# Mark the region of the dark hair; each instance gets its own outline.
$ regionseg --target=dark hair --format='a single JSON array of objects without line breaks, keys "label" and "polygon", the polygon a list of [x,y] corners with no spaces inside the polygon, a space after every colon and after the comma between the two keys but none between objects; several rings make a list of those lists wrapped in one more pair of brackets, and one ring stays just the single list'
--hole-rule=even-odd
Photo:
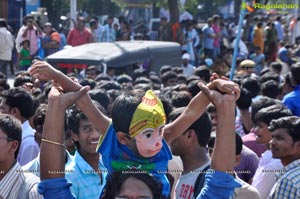
[{"label": "dark hair", "polygon": [[269,80],[261,84],[261,91],[263,96],[265,96],[276,99],[280,93],[280,88],[279,83],[273,80]]},{"label": "dark hair", "polygon": [[0,129],[1,129],[3,133],[7,135],[8,141],[10,140],[14,140],[18,141],[18,145],[17,150],[16,150],[14,155],[15,159],[17,158],[19,151],[22,139],[22,130],[21,123],[19,120],[12,116],[7,114],[0,114]]},{"label": "dark hair", "polygon": [[247,90],[251,92],[252,96],[252,98],[256,97],[258,94],[260,90],[260,85],[258,79],[250,77],[247,78],[241,81],[242,88],[246,88]]},{"label": "dark hair", "polygon": [[143,69],[137,68],[139,69],[136,69],[133,71],[132,78],[134,82],[138,77],[148,77],[148,71],[147,71]]},{"label": "dark hair", "polygon": [[92,100],[94,100],[101,104],[106,111],[107,113],[107,109],[109,104],[110,103],[108,94],[103,90],[101,89],[92,89],[94,90],[90,90],[88,93]]},{"label": "dark hair", "polygon": [[272,62],[270,65],[270,67],[274,70],[281,72],[282,70],[282,63],[278,62]]},{"label": "dark hair", "polygon": [[32,77],[31,77],[27,75],[21,75],[17,76],[14,80],[14,87],[17,87],[22,86],[26,83],[33,83],[32,81]]},{"label": "dark hair", "polygon": [[92,79],[91,79],[83,78],[85,79],[81,79],[79,83],[80,85],[85,86],[89,86],[91,90],[95,88],[96,84],[96,81]]},{"label": "dark hair", "polygon": [[162,75],[161,76],[162,83],[164,84],[170,79],[177,78],[177,74],[173,71],[168,71],[166,72]]},{"label": "dark hair", "polygon": [[97,21],[93,18],[89,20],[89,26],[91,27],[95,25],[97,25]]},{"label": "dark hair", "polygon": [[111,199],[115,197],[119,192],[122,185],[126,180],[130,178],[134,178],[139,180],[143,182],[148,186],[152,193],[154,199],[165,199],[162,195],[162,184],[152,176],[148,174],[144,173],[140,173],[132,171],[123,171],[121,172],[115,172],[111,175],[108,178],[108,179],[103,199]]},{"label": "dark hair", "polygon": [[262,109],[258,111],[256,115],[255,116],[255,124],[257,124],[260,122],[262,122],[266,124],[266,125],[270,125],[271,121],[275,119],[282,118],[280,117],[292,116],[292,112],[287,108],[283,105],[277,104],[270,106]]},{"label": "dark hair", "polygon": [[300,141],[300,118],[295,116],[289,116],[287,117],[282,117],[278,119],[274,120],[272,120],[270,124],[269,129],[271,132],[275,131],[275,130],[283,128],[287,130],[288,134],[292,137],[293,141],[293,142]]},{"label": "dark hair", "polygon": [[172,70],[172,66],[169,65],[165,65],[161,67],[159,73],[161,77],[164,73],[165,73]]},{"label": "dark hair", "polygon": [[195,80],[193,81],[192,81],[187,84],[188,90],[192,95],[193,97],[197,95],[201,90],[198,85],[199,81],[200,80]]},{"label": "dark hair", "polygon": [[117,82],[112,80],[110,81],[103,81],[99,82],[99,85],[98,83],[97,88],[103,89],[107,91],[110,90],[121,90],[121,85]]},{"label": "dark hair", "polygon": [[263,96],[264,97],[262,97],[256,101],[252,103],[251,110],[251,119],[254,124],[255,122],[255,116],[257,112],[263,108],[273,105],[278,104],[282,104],[281,101],[273,99],[274,98],[271,98]]},{"label": "dark hair", "polygon": [[135,86],[137,84],[152,84],[152,82],[149,78],[142,76],[137,78],[136,78],[134,82]]},{"label": "dark hair", "polygon": [[[236,155],[240,155],[242,151],[243,147],[243,142],[239,134],[235,133],[235,138],[236,144],[235,153]],[[207,146],[211,148],[214,148],[215,144],[216,137],[210,137],[208,143],[208,145]]]},{"label": "dark hair", "polygon": [[134,113],[141,101],[141,98],[139,98],[135,96],[131,96],[127,94],[123,94],[117,98],[113,104],[111,115],[114,128],[115,128],[116,132],[120,131],[128,134],[129,132],[129,127]]},{"label": "dark hair", "polygon": [[186,91],[175,91],[171,93],[173,94],[172,95],[171,99],[173,107],[177,108],[182,107],[184,107],[188,105],[192,98],[192,96]]},{"label": "dark hair", "polygon": [[280,81],[280,76],[276,73],[272,71],[271,71],[269,72],[268,72],[262,75],[260,81],[261,84],[267,81],[272,80],[273,80],[279,83]]},{"label": "dark hair", "polygon": [[117,81],[119,84],[128,83],[132,82],[132,78],[129,76],[125,74],[121,75],[117,77]]},{"label": "dark hair", "polygon": [[40,105],[37,109],[35,113],[33,119],[33,123],[35,129],[38,125],[42,125],[43,127],[45,119],[48,105],[46,104],[40,104]]},{"label": "dark hair", "polygon": [[100,70],[94,65],[91,65],[86,68],[86,73],[90,71],[95,71],[97,76],[98,75],[100,74]]},{"label": "dark hair", "polygon": [[251,105],[252,101],[252,96],[250,92],[246,89],[245,88],[241,88],[240,92],[240,96],[238,100],[236,102],[237,107],[242,110],[248,110]]},{"label": "dark hair", "polygon": [[15,107],[19,109],[21,116],[25,118],[25,119],[29,119],[34,113],[34,104],[32,96],[26,91],[22,88],[21,87],[17,87],[9,90],[4,90],[1,95],[1,97],[5,99],[5,103],[9,106],[10,109]]},{"label": "dark hair", "polygon": [[209,69],[205,66],[199,66],[199,67],[195,69],[194,74],[195,75],[201,77],[199,78],[206,82],[208,83],[211,75],[210,76],[210,72]]},{"label": "dark hair", "polygon": [[3,27],[8,28],[8,26],[6,20],[2,18],[0,18],[0,27]]},{"label": "dark hair", "polygon": [[98,75],[95,79],[96,82],[99,82],[104,80],[109,81],[113,80],[112,79],[111,77],[106,74],[102,73]]},{"label": "dark hair", "polygon": [[300,83],[300,64],[299,62],[294,64],[291,66],[291,72],[293,80],[295,81],[298,86]]},{"label": "dark hair", "polygon": [[243,142],[242,139],[239,134],[235,133],[236,147],[236,152],[235,150],[236,154],[236,155],[240,155],[242,151],[243,146]]},{"label": "dark hair", "polygon": [[[195,131],[197,138],[197,140],[199,144],[201,147],[205,147],[208,143],[210,137],[212,126],[210,119],[207,113],[205,112],[186,130],[190,130],[191,129]],[[171,122],[173,121],[181,115],[185,109],[185,107],[180,107],[182,108],[177,108],[172,111],[169,115],[169,121]]]}]

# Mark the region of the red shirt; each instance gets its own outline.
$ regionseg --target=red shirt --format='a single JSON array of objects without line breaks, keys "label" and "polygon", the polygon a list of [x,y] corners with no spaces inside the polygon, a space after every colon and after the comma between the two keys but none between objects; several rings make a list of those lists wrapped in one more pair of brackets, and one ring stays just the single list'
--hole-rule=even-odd
[{"label": "red shirt", "polygon": [[76,46],[84,44],[89,43],[91,35],[91,34],[85,27],[84,30],[72,29],[69,33],[67,39],[67,43],[72,46]]}]

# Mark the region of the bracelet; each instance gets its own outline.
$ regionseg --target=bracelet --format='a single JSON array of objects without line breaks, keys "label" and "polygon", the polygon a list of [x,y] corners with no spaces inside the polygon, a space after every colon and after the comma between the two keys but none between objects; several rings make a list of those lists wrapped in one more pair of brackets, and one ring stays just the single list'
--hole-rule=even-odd
[{"label": "bracelet", "polygon": [[64,147],[66,146],[64,144],[53,141],[45,139],[41,139],[42,142],[44,142],[56,145]]}]

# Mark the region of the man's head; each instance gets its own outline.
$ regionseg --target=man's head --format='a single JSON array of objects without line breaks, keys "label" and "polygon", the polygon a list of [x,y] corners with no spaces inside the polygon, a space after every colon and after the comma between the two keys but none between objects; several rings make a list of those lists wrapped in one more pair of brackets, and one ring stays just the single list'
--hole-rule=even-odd
[{"label": "man's head", "polygon": [[244,71],[245,74],[249,74],[254,73],[255,62],[251,60],[245,60],[241,62],[239,66],[240,69]]},{"label": "man's head", "polygon": [[46,34],[50,34],[52,30],[52,24],[49,22],[47,22],[44,26],[44,31]]},{"label": "man's head", "polygon": [[123,95],[117,98],[113,105],[112,112],[112,119],[114,127],[117,133],[118,141],[122,144],[126,145],[137,154],[143,157],[151,157],[157,154],[161,150],[162,146],[163,132],[163,128],[166,120],[164,110],[161,101],[157,98],[153,92],[149,90],[143,97],[136,97],[127,95]]},{"label": "man's head", "polygon": [[108,16],[107,20],[107,24],[109,24],[111,26],[113,24],[114,18],[113,16]]},{"label": "man's head", "polygon": [[270,142],[271,151],[272,151],[273,158],[277,158],[281,160],[282,164],[285,166],[294,161],[295,160],[300,159],[300,118],[295,116],[291,116],[287,117],[283,117],[272,121],[269,127],[269,129],[271,132],[272,138]]},{"label": "man's head", "polygon": [[177,83],[177,75],[176,73],[172,71],[167,71],[169,72],[166,72],[162,75],[161,76],[162,82],[165,88],[166,87],[171,86],[175,86]]},{"label": "man's head", "polygon": [[299,62],[297,63],[292,65],[291,70],[292,78],[293,82],[295,85],[299,85],[300,83],[300,64]]},{"label": "man's head", "polygon": [[6,28],[6,30],[8,26],[6,20],[2,18],[0,18],[0,28]]},{"label": "man's head", "polygon": [[[212,127],[210,119],[207,113],[205,111],[190,127],[171,143],[171,145],[172,153],[177,156],[181,156],[187,155],[189,154],[189,150],[193,150],[200,147],[205,148],[208,143],[210,136]],[[185,107],[181,107],[174,110],[169,114],[169,122],[171,122],[175,120],[182,114],[185,109]]]},{"label": "man's head", "polygon": [[[235,147],[236,145],[235,152],[236,156],[235,157],[235,166],[239,165],[241,160],[241,155],[243,147],[243,142],[241,137],[236,132],[235,137],[236,143]],[[213,151],[215,144],[216,137],[212,137],[209,139],[208,146],[208,152],[210,157],[212,157]]]},{"label": "man's head", "polygon": [[33,117],[33,122],[34,128],[36,131],[34,137],[35,135],[35,140],[38,144],[39,146],[41,145],[41,141],[43,132],[43,128],[45,120],[47,109],[48,105],[46,104],[41,104],[37,109]]},{"label": "man's head", "polygon": [[189,62],[190,58],[190,55],[187,53],[186,53],[182,55],[182,62],[183,66],[187,66]]},{"label": "man's head", "polygon": [[30,29],[31,29],[35,26],[33,25],[34,23],[34,17],[32,16],[28,16],[26,20],[26,26]]},{"label": "man's head", "polygon": [[165,26],[168,22],[168,21],[167,17],[161,17],[161,22],[160,22],[162,26]]},{"label": "man's head", "polygon": [[0,108],[1,113],[4,113],[9,114],[14,116],[22,122],[22,123],[30,118],[34,113],[34,104],[32,96],[22,88],[18,87],[19,88],[15,88],[5,91],[3,91],[1,95],[2,99],[1,101]]},{"label": "man's head", "polygon": [[78,17],[77,19],[76,28],[80,30],[83,30],[85,26],[86,22],[87,21],[83,18],[85,17]]},{"label": "man's head", "polygon": [[4,114],[0,114],[0,164],[6,163],[10,160],[12,162],[17,159],[18,153],[20,148],[22,137],[22,130],[20,121],[19,121],[14,117],[10,115]]},{"label": "man's head", "polygon": [[[68,128],[70,129],[72,138],[74,141],[77,148],[82,155],[85,154],[97,154],[96,150],[100,134],[99,130],[96,127],[87,117],[80,109],[75,106],[72,106],[67,112],[67,120]],[[100,104],[94,101],[93,102],[98,109],[101,110],[100,106],[102,106]]]},{"label": "man's head", "polygon": [[267,146],[269,149],[269,143],[271,139],[271,133],[268,128],[272,120],[287,116],[292,116],[292,115],[291,111],[282,105],[278,104],[276,104],[262,109],[258,111],[255,115],[256,132],[256,142],[259,144],[263,144]]}]

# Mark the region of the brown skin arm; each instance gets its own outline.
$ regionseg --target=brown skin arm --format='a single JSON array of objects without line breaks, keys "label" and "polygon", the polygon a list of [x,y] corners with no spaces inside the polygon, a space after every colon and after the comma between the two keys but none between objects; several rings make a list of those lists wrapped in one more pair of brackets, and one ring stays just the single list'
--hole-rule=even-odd
[{"label": "brown skin arm", "polygon": [[80,90],[76,92],[72,92],[65,94],[61,95],[61,90],[58,86],[53,86],[49,94],[48,108],[47,110],[44,127],[43,134],[43,139],[48,140],[53,143],[42,141],[41,146],[40,156],[41,180],[46,179],[56,178],[60,178],[64,177],[64,172],[55,172],[58,171],[63,171],[65,167],[64,155],[65,151],[65,147],[54,143],[64,143],[64,120],[65,112],[66,108],[72,104],[88,91],[88,87],[85,87]]},{"label": "brown skin arm", "polygon": [[234,167],[235,155],[235,102],[239,94],[239,89],[237,95],[233,94],[226,94],[222,95],[222,94],[215,90],[209,90],[204,84],[200,84],[201,89],[203,92],[210,100],[215,106],[217,110],[218,117],[217,122],[218,123],[216,133],[216,139],[214,151],[212,157],[211,168],[216,170],[225,172],[228,171],[232,171]]},{"label": "brown skin arm", "polygon": [[[82,88],[83,87],[79,84],[75,82],[58,70],[57,70],[49,64],[47,62],[41,61],[36,61],[32,66],[32,68],[30,72],[31,75],[36,77],[40,80],[44,81],[55,80],[55,82],[59,83],[64,90],[65,92],[69,92],[76,91]],[[102,112],[98,110],[92,102],[88,94],[84,94],[76,103],[76,104],[86,115],[95,125],[99,130],[101,134],[105,135],[104,134],[109,125],[110,121],[110,119],[103,114],[102,113]]]}]

